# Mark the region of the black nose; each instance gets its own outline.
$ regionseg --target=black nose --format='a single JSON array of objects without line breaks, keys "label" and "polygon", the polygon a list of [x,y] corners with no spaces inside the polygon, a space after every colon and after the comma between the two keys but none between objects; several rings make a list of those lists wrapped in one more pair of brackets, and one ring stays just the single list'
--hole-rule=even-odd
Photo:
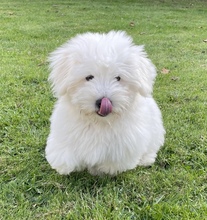
[{"label": "black nose", "polygon": [[99,110],[101,106],[102,99],[98,99],[95,104],[96,104],[96,106]]}]

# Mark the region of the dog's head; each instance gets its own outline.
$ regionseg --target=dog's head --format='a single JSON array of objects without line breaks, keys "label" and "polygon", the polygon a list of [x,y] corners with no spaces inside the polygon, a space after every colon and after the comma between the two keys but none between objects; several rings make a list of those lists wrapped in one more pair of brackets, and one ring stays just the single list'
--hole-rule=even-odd
[{"label": "dog's head", "polygon": [[70,40],[65,44],[52,53],[49,59],[50,63],[51,73],[48,79],[51,81],[54,93],[57,98],[66,95],[73,106],[86,115],[107,116],[107,115],[120,114],[132,106],[137,95],[147,96],[151,96],[154,81],[156,74],[156,70],[144,51],[143,46],[138,46],[134,45],[131,38],[125,32],[117,31],[119,32],[112,31],[106,34],[89,33],[78,35]]}]

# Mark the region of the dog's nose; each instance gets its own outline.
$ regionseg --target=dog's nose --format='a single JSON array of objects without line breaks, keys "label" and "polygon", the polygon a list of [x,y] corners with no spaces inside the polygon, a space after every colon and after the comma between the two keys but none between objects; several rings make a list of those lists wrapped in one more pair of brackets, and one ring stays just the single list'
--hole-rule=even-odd
[{"label": "dog's nose", "polygon": [[96,106],[99,110],[101,106],[102,99],[98,99],[95,104],[96,104]]},{"label": "dog's nose", "polygon": [[104,97],[104,98],[96,100],[96,106],[98,109],[97,113],[101,116],[105,117],[106,116],[110,113],[112,112],[112,104],[111,100],[107,99],[109,98]]}]

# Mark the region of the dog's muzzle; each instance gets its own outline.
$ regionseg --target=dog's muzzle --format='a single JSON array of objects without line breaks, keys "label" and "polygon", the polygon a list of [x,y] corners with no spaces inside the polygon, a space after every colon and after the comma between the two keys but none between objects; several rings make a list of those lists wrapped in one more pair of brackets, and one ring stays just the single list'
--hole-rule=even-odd
[{"label": "dog's muzzle", "polygon": [[105,98],[99,99],[96,101],[96,106],[98,109],[97,114],[103,117],[104,117],[111,113],[112,111],[112,103],[108,98],[104,97]]}]

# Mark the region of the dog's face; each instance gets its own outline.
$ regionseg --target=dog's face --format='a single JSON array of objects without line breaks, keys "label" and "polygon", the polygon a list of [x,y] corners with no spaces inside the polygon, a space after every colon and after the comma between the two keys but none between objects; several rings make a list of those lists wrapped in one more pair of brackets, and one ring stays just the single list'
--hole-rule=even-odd
[{"label": "dog's face", "polygon": [[69,96],[73,105],[77,106],[80,111],[86,114],[97,114],[102,117],[107,116],[110,114],[119,114],[123,111],[129,108],[129,107],[137,93],[135,87],[132,82],[127,81],[127,78],[125,74],[125,68],[123,63],[118,64],[114,62],[106,63],[102,63],[100,60],[98,61],[93,60],[93,61],[86,60],[77,65],[73,68],[73,73],[74,75],[73,82],[70,81],[71,85],[67,87],[67,93]]},{"label": "dog's face", "polygon": [[129,109],[134,102],[137,95],[150,96],[152,91],[153,82],[156,75],[156,71],[154,66],[148,58],[147,58],[142,46],[136,46],[132,43],[132,39],[123,32],[116,32],[112,31],[107,34],[97,34],[87,33],[74,38],[51,54],[50,59],[51,64],[50,66],[52,71],[49,78],[52,83],[54,92],[57,97],[67,95],[72,105],[84,115],[92,115],[96,117],[102,117],[118,115]]}]

